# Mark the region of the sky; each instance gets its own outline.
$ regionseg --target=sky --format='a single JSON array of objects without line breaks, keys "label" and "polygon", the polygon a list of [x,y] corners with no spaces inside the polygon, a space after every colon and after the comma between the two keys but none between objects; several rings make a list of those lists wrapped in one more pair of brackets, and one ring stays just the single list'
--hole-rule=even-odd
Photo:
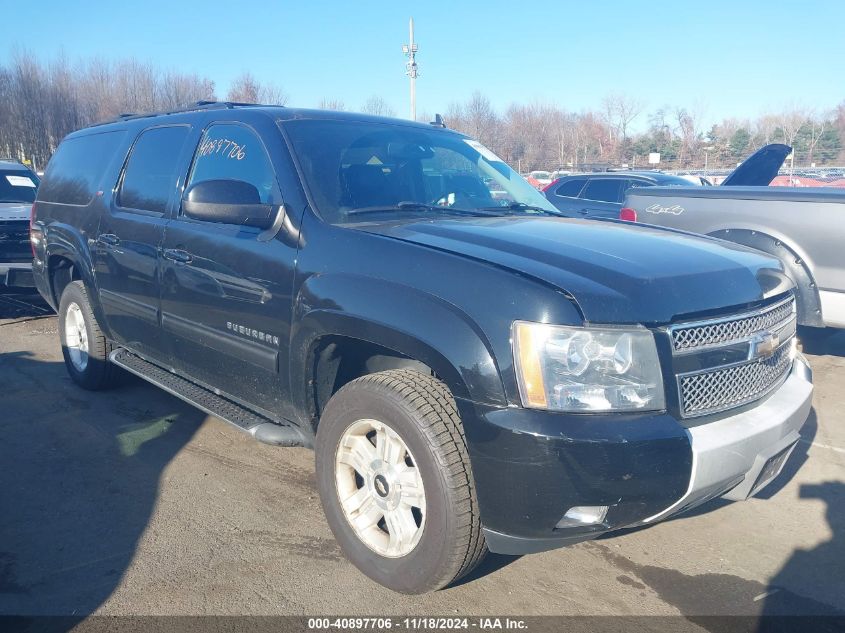
[{"label": "sky", "polygon": [[383,97],[399,116],[408,116],[409,88],[401,46],[408,40],[408,18],[414,16],[418,46],[417,112],[445,112],[450,103],[466,100],[478,89],[502,112],[513,102],[550,102],[571,111],[598,109],[608,93],[628,94],[643,103],[644,111],[633,127],[645,127],[647,113],[665,105],[690,107],[711,123],[726,117],[746,118],[788,106],[828,109],[845,99],[842,72],[845,68],[845,1],[821,0],[806,3],[748,0],[689,2],[615,2],[524,2],[449,0],[332,2],[317,0],[281,1],[155,0],[96,2],[85,0],[0,0],[5,17],[0,23],[0,62],[7,60],[18,46],[46,61],[61,53],[71,59],[136,57],[162,68],[194,72],[212,78],[222,99],[233,79],[247,69],[260,81],[276,84],[290,95],[289,106],[315,107],[323,99],[338,99],[355,111],[372,95]]}]

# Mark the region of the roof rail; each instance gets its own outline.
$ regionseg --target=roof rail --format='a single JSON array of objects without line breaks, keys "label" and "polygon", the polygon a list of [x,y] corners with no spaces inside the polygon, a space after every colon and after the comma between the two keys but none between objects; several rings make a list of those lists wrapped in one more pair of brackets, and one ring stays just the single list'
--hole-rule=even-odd
[{"label": "roof rail", "polygon": [[146,113],[121,113],[114,119],[107,122],[114,122],[179,113],[205,110],[220,109],[230,109],[238,107],[269,107],[263,104],[223,101],[200,100],[190,105],[179,108]]}]

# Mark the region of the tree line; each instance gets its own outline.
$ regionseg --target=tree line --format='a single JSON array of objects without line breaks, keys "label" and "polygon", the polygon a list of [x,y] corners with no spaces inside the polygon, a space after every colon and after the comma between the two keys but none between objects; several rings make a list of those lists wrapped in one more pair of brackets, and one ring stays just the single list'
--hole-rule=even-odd
[{"label": "tree line", "polygon": [[[515,103],[499,113],[485,94],[476,91],[468,100],[451,104],[445,113],[446,125],[479,139],[519,171],[587,168],[605,166],[647,167],[649,154],[660,153],[660,168],[691,169],[732,167],[766,142],[784,142],[795,147],[795,166],[824,165],[845,162],[845,102],[828,112],[794,106],[746,120],[731,118],[707,126],[701,109],[666,105],[646,113],[643,102],[629,95],[609,94],[597,109],[574,112],[552,103]],[[21,51],[0,67],[0,155],[30,161],[38,170],[44,167],[62,138],[74,130],[124,114],[176,109],[201,100],[218,100],[213,79],[197,74],[164,70],[134,59],[111,61],[94,59],[73,63],[63,56],[44,63]],[[285,105],[290,97],[280,86],[260,82],[247,71],[234,80],[224,97],[229,101]],[[391,117],[397,115],[382,96],[374,95],[354,110]],[[345,110],[347,105],[340,99],[326,97],[316,105],[323,109]],[[433,115],[423,114],[420,120],[433,120]]]},{"label": "tree line", "polygon": [[[794,148],[794,166],[843,164],[845,160],[845,101],[829,112],[794,105],[750,119],[729,118],[707,125],[701,109],[665,105],[647,113],[642,102],[628,95],[612,94],[604,98],[599,109],[572,113],[557,105],[548,103],[512,104],[502,113],[497,113],[484,93],[476,92],[467,101],[452,103],[445,115],[447,125],[477,138],[519,171],[566,169],[580,169],[623,166],[649,168],[649,154],[660,153],[660,169],[721,169],[733,167],[763,145],[776,142],[786,143]],[[632,132],[635,123],[641,131]]]}]

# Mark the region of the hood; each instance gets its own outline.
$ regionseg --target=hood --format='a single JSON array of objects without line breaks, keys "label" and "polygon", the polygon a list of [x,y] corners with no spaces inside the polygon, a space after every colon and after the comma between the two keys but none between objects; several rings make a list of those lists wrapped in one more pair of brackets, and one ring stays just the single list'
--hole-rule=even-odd
[{"label": "hood", "polygon": [[790,146],[782,144],[769,144],[758,150],[743,162],[722,182],[720,186],[768,186],[777,175],[785,159],[793,151]]},{"label": "hood", "polygon": [[668,323],[677,317],[748,304],[783,292],[793,286],[783,274],[780,262],[763,254],[731,243],[653,227],[634,226],[623,223],[544,217],[509,217],[499,218],[444,219],[373,225],[357,225],[356,229],[476,259],[526,275],[551,285],[572,296],[587,321],[597,323]]},{"label": "hood", "polygon": [[0,221],[7,221],[22,220],[29,221],[32,204],[30,203],[8,203],[0,202]]}]

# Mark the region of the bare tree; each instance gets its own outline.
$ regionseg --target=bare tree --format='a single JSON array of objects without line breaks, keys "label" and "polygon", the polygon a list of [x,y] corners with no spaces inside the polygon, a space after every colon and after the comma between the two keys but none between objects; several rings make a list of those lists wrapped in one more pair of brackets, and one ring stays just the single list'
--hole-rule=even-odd
[{"label": "bare tree", "polygon": [[604,117],[611,131],[615,133],[615,138],[610,137],[611,147],[615,150],[624,150],[627,143],[630,124],[637,118],[642,111],[644,106],[642,101],[634,97],[619,93],[611,93],[604,98],[602,104]]},{"label": "bare tree", "polygon": [[318,108],[324,110],[329,110],[342,111],[346,109],[345,104],[342,100],[338,99],[326,98],[322,98],[318,105]]},{"label": "bare tree", "polygon": [[807,148],[807,165],[811,165],[816,147],[824,134],[827,128],[829,120],[833,118],[833,113],[829,113],[825,115],[818,115],[815,111],[810,111],[805,125],[808,129]]},{"label": "bare tree", "polygon": [[677,123],[677,133],[681,141],[681,149],[679,160],[681,166],[689,166],[692,160],[694,160],[701,144],[702,134],[699,128],[699,117],[698,112],[684,108],[676,108],[675,112]]},{"label": "bare tree", "polygon": [[499,143],[499,120],[488,98],[477,90],[466,103],[452,103],[446,113],[446,118],[450,126],[475,138],[495,151]]},{"label": "bare tree", "polygon": [[383,116],[394,117],[396,114],[395,110],[385,101],[385,99],[377,95],[372,95],[361,107],[361,112],[374,115]]},{"label": "bare tree", "polygon": [[790,146],[794,146],[796,137],[807,120],[806,109],[803,110],[795,106],[791,106],[776,115],[776,122],[782,136],[784,143]]},{"label": "bare tree", "polygon": [[227,100],[230,101],[244,103],[252,103],[270,105],[285,105],[288,100],[288,95],[280,87],[273,85],[260,83],[250,72],[244,72],[233,81],[227,94]]}]

